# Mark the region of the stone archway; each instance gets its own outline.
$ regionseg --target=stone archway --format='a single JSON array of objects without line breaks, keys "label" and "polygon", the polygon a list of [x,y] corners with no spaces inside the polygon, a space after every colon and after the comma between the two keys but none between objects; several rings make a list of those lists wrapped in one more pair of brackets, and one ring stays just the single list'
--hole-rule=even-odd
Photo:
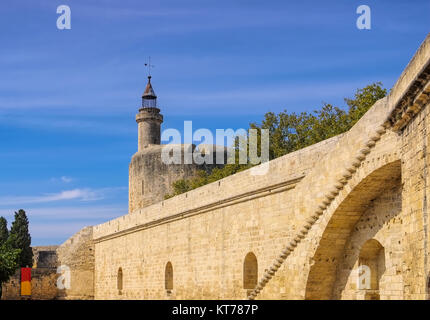
[{"label": "stone archway", "polygon": [[325,217],[325,226],[318,242],[315,252],[310,263],[311,265],[306,284],[305,299],[331,299],[333,296],[333,290],[336,279],[336,273],[345,246],[353,228],[362,215],[372,202],[376,198],[385,190],[400,185],[401,165],[399,160],[380,165],[373,163],[374,168],[365,176],[359,179],[337,206],[332,213],[328,212],[329,216]]}]

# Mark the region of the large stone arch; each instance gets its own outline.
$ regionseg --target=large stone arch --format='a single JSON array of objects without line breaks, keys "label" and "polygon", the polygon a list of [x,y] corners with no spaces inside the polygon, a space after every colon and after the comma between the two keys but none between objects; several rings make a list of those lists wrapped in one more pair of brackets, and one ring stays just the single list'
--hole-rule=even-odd
[{"label": "large stone arch", "polygon": [[342,254],[345,245],[352,229],[371,202],[381,194],[384,190],[399,184],[401,173],[401,163],[396,154],[392,154],[371,159],[362,164],[348,184],[346,188],[339,194],[337,201],[330,206],[325,213],[320,225],[322,232],[317,238],[318,239],[315,251],[310,261],[310,268],[306,283],[305,299],[331,299],[336,278],[336,270]]}]

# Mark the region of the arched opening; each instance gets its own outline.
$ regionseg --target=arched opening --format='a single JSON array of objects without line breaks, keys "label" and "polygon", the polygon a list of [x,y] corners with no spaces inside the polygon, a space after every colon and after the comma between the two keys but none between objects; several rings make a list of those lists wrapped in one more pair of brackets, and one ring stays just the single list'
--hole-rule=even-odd
[{"label": "arched opening", "polygon": [[118,294],[120,295],[122,294],[123,286],[123,273],[122,268],[120,268],[118,269],[117,278],[117,284]]},{"label": "arched opening", "polygon": [[358,263],[358,268],[357,288],[361,297],[366,300],[380,300],[379,290],[381,277],[385,270],[385,251],[382,245],[376,239],[370,239],[364,243],[360,251]]},{"label": "arched opening", "polygon": [[255,288],[258,282],[258,264],[256,256],[251,252],[249,252],[245,257],[243,265],[243,288],[246,289],[250,290]]},{"label": "arched opening", "polygon": [[173,289],[173,268],[171,262],[169,262],[166,264],[165,271],[165,288],[168,294],[170,294]]},{"label": "arched opening", "polygon": [[[374,169],[368,168],[367,174],[362,177],[357,176],[357,180],[351,180],[351,190],[341,198],[336,206],[327,212],[326,222],[322,225],[322,232],[312,258],[306,284],[305,299],[312,300],[327,300],[335,297],[339,298],[338,294],[334,295],[335,289],[335,283],[339,278],[338,271],[345,267],[340,262],[344,261],[345,245],[348,241],[355,226],[364,212],[367,210],[372,201],[388,190],[399,187],[401,183],[401,164],[399,160],[395,160]],[[358,252],[354,261],[357,262]],[[348,277],[341,276],[347,280]],[[375,233],[377,229],[372,232]]]}]

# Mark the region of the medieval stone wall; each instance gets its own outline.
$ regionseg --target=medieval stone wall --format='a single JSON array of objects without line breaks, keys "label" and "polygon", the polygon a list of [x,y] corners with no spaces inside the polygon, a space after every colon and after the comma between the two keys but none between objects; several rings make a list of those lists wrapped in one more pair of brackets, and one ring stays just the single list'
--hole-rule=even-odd
[{"label": "medieval stone wall", "polygon": [[405,299],[424,299],[428,297],[429,271],[429,254],[428,241],[429,233],[428,200],[430,195],[428,182],[429,150],[428,148],[430,136],[430,119],[429,117],[430,107],[428,104],[421,112],[404,130],[402,136],[402,149],[403,179],[404,191],[402,196],[404,205],[403,220],[403,244],[405,253],[402,272],[405,282]]},{"label": "medieval stone wall", "polygon": [[[58,293],[56,285],[57,277],[56,271],[57,265],[57,261],[56,250],[58,246],[38,246],[32,248],[33,252],[33,265],[31,275],[31,284],[32,292],[31,299],[40,300],[51,300],[56,299]],[[12,276],[10,280],[2,285],[3,290],[2,295],[2,300],[14,300],[27,299],[30,297],[21,297],[21,277],[20,270],[16,270],[18,271]]]},{"label": "medieval stone wall", "polygon": [[56,269],[48,268],[39,268],[35,269],[32,269],[31,276],[32,277],[31,284],[31,297],[22,297],[20,292],[21,288],[20,271],[17,271],[15,275],[6,283],[3,284],[2,300],[19,300],[23,299],[42,300],[55,300],[58,295],[56,284],[57,278]]},{"label": "medieval stone wall", "polygon": [[[242,273],[244,258],[251,251],[257,256],[259,265],[269,265],[271,259],[282,243],[291,234],[295,232],[296,213],[291,209],[297,198],[294,188],[304,175],[334,147],[341,136],[339,136],[272,161],[269,168],[269,174],[259,175],[252,175],[250,170],[235,175],[140,210],[98,226],[94,226],[94,237],[96,244],[96,255],[95,294],[97,299],[131,299],[148,298],[163,299],[167,298],[190,299],[206,298],[211,299],[246,299],[247,290],[243,288]],[[165,269],[169,261],[173,266],[173,288],[169,294],[165,287]],[[118,289],[118,272],[121,268],[123,281],[122,290]]]},{"label": "medieval stone wall", "polygon": [[93,231],[93,227],[86,227],[70,238],[57,249],[58,262],[58,266],[63,266],[65,270],[70,270],[70,287],[59,291],[58,299],[79,299],[81,300],[94,298],[94,252]]},{"label": "medieval stone wall", "polygon": [[[77,233],[60,246],[42,246],[33,248],[33,261],[31,285],[31,296],[22,298],[20,294],[20,270],[6,283],[3,284],[3,290],[2,299],[9,300],[22,299],[43,300],[66,299],[77,299],[81,300],[94,298],[94,248],[92,227],[86,227]],[[58,284],[59,280],[62,284],[61,288]]]}]

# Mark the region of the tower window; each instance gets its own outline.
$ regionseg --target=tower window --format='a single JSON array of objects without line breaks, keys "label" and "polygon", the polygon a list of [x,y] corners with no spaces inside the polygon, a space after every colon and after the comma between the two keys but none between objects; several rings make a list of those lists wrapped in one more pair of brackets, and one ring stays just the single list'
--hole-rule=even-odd
[{"label": "tower window", "polygon": [[144,195],[145,191],[144,184],[144,180],[142,180],[141,189],[142,195]]}]

